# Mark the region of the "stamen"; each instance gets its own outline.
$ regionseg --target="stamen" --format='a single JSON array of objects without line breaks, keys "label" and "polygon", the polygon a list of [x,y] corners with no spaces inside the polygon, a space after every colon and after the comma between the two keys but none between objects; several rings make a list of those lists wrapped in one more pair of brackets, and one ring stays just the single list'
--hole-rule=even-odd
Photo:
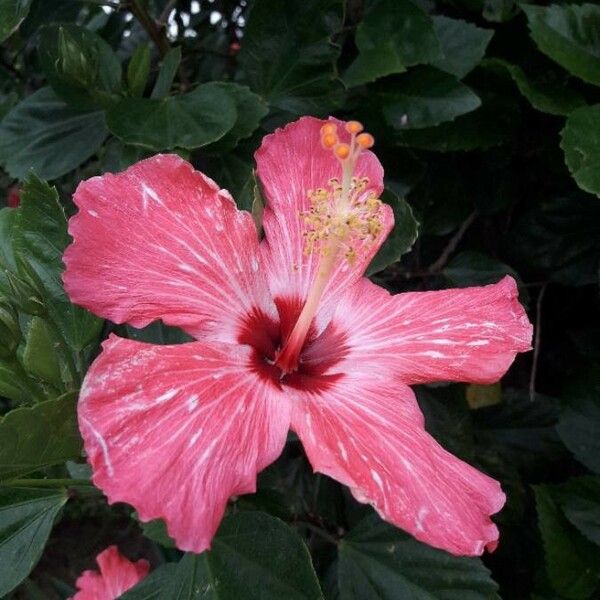
[{"label": "stamen", "polygon": [[363,125],[357,121],[349,121],[344,127],[350,135],[350,143],[339,142],[336,123],[325,123],[320,130],[322,147],[333,152],[341,166],[341,179],[333,178],[323,187],[308,191],[310,209],[299,214],[306,224],[304,254],[319,254],[319,267],[303,308],[292,331],[275,360],[276,364],[284,374],[296,371],[300,354],[323,293],[340,256],[350,265],[354,265],[365,243],[373,243],[383,229],[381,201],[372,191],[368,192],[369,181],[368,177],[357,177],[353,175],[359,155],[374,144],[374,136],[363,132]]}]

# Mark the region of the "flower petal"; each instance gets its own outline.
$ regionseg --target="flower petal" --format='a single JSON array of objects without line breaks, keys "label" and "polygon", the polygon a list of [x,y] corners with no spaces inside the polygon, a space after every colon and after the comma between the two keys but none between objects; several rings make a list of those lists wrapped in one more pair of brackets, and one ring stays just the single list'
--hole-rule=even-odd
[{"label": "flower petal", "polygon": [[[480,383],[496,382],[511,365],[517,353],[531,349],[532,327],[519,300],[515,280],[508,276],[496,284],[478,287],[427,292],[410,292],[392,296],[387,291],[365,279],[361,281],[340,300],[330,326],[308,351],[305,359],[326,361],[328,354],[344,355],[337,363],[337,369],[394,372],[404,383],[411,384],[439,381],[460,381]],[[344,347],[340,349],[336,330],[345,332]]]},{"label": "flower petal", "polygon": [[[318,256],[314,254],[304,255],[305,243],[304,239],[305,223],[299,214],[310,209],[307,193],[320,187],[326,187],[329,180],[335,177],[341,178],[341,166],[331,151],[323,148],[320,143],[320,129],[326,121],[310,117],[304,117],[267,136],[256,153],[257,171],[267,200],[263,218],[265,237],[261,245],[261,253],[270,288],[276,303],[280,300],[297,304],[301,308],[318,268]],[[363,274],[367,266],[393,226],[393,213],[391,207],[384,204],[384,217],[383,230],[374,242],[364,242],[362,248],[357,248],[357,260],[351,268],[346,260],[341,260],[330,280],[321,302],[324,312],[333,298]],[[359,156],[355,176],[368,177],[370,182],[367,190],[380,195],[383,190],[383,170],[376,156],[369,150]],[[336,121],[341,141],[349,137],[340,121]]]},{"label": "flower petal", "polygon": [[488,517],[501,509],[506,499],[498,483],[447,452],[424,430],[423,418],[410,388],[397,381],[360,375],[341,376],[322,393],[298,392],[292,415],[292,428],[300,437],[313,468],[348,486],[358,501],[371,504],[384,519],[409,532],[419,540],[457,555],[480,555],[486,547],[492,551],[497,544],[498,530]]},{"label": "flower petal", "polygon": [[83,572],[75,584],[79,591],[73,596],[73,600],[115,600],[122,594],[134,586],[148,574],[150,565],[146,560],[140,560],[134,563],[120,554],[116,546],[110,546],[95,558],[101,572],[88,570]]},{"label": "flower petal", "polygon": [[258,271],[258,241],[255,226],[249,213],[238,210],[229,194],[177,155],[158,155],[140,162],[118,175],[108,174],[81,182],[73,198],[80,210],[70,221],[69,230],[75,241],[65,251],[65,287],[72,301],[111,321],[142,327],[159,318],[168,324],[182,327],[193,336],[208,334],[223,341],[236,341],[240,320],[254,308],[276,316],[264,279]]},{"label": "flower petal", "polygon": [[278,457],[284,445],[290,421],[290,404],[273,382],[254,371],[252,350],[248,346],[213,343],[209,346],[199,342],[172,346],[154,346],[112,336],[104,344],[102,354],[93,364],[85,379],[78,410],[80,427],[96,485],[105,492],[110,502],[126,502],[134,506],[142,521],[163,518],[171,535],[181,550],[199,552],[207,549],[223,515],[229,496],[254,492],[256,474]]}]

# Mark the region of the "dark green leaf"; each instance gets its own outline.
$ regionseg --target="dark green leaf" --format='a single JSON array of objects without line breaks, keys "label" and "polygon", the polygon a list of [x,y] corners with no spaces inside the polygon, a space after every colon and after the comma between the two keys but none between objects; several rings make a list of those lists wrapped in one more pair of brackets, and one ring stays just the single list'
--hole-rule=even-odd
[{"label": "dark green leaf", "polygon": [[592,84],[600,85],[600,6],[596,4],[570,5],[555,5],[546,7],[527,5],[522,6],[527,16],[530,32],[539,49],[563,67],[573,74]]},{"label": "dark green leaf", "polygon": [[520,92],[534,108],[542,112],[555,115],[566,115],[585,104],[583,96],[571,88],[567,87],[565,79],[560,80],[555,72],[547,70],[533,78],[529,77],[520,67],[499,59],[493,59],[485,62],[491,68],[505,69],[516,84]]},{"label": "dark green leaf", "polygon": [[340,600],[396,600],[400,598],[415,600],[489,600],[497,598],[497,586],[479,559],[456,557],[418,542],[406,534],[380,520],[376,515],[365,519],[342,540],[339,547],[339,576]]},{"label": "dark green leaf", "polygon": [[404,199],[399,197],[391,191],[386,190],[380,198],[392,206],[394,213],[394,218],[395,224],[390,234],[370,264],[367,270],[367,275],[372,275],[382,270],[388,266],[398,261],[402,255],[409,251],[416,240],[418,235],[419,225],[413,214],[411,207]]},{"label": "dark green leaf", "polygon": [[13,589],[29,574],[40,558],[57,514],[67,500],[67,494],[61,490],[40,490],[28,488],[20,488],[0,487],[0,596],[4,596]]},{"label": "dark green leaf", "polygon": [[14,228],[14,223],[18,212],[13,209],[5,208],[0,210],[0,295],[7,297],[11,295],[9,283],[8,279],[6,275],[6,270],[16,270],[16,265],[14,259],[12,240]]},{"label": "dark green leaf", "polygon": [[2,42],[14,32],[18,28],[20,24],[27,15],[29,11],[32,0],[0,0],[0,42]]},{"label": "dark green leaf", "polygon": [[237,153],[229,153],[222,157],[216,158],[210,161],[208,167],[208,173],[222,187],[229,190],[237,204],[238,208],[250,211],[254,198],[254,188],[256,180],[254,175],[253,164],[245,156],[241,156]]},{"label": "dark green leaf", "polygon": [[11,479],[50,466],[63,463],[70,459],[77,459],[81,452],[81,440],[78,430],[74,397],[70,395],[54,400],[42,402],[32,407],[24,407],[15,409],[6,414],[0,421],[0,481]]},{"label": "dark green leaf", "polygon": [[441,45],[442,57],[432,60],[430,64],[440,69],[461,79],[477,66],[484,56],[487,47],[493,35],[493,31],[476,27],[476,26],[458,19],[454,19],[439,15],[432,18],[436,34]]},{"label": "dark green leaf", "polygon": [[224,137],[209,146],[206,150],[211,153],[223,153],[232,150],[240,140],[247,138],[252,135],[268,112],[268,106],[264,100],[259,96],[251,91],[249,88],[232,83],[227,83],[223,82],[214,84],[220,89],[229,95],[234,101],[236,105],[237,115],[237,119],[234,125],[227,133]]},{"label": "dark green leaf", "polygon": [[451,75],[430,67],[420,67],[403,76],[394,84],[388,83],[380,93],[381,97],[383,113],[388,124],[400,131],[431,127],[445,122],[452,121],[457,117],[475,110],[481,105],[481,101],[472,90]]},{"label": "dark green leaf", "polygon": [[472,251],[466,251],[458,254],[450,260],[444,269],[443,272],[453,286],[462,287],[495,283],[501,279],[506,275],[511,275],[518,280],[518,275],[512,268],[498,260],[486,254]]},{"label": "dark green leaf", "polygon": [[595,545],[578,532],[576,528],[570,523],[562,512],[554,496],[553,486],[540,485],[535,487],[535,492],[539,526],[542,536],[546,560],[546,571],[551,582],[556,591],[566,598],[576,600],[589,598],[600,583],[600,572],[597,567],[600,562],[600,547]]},{"label": "dark green leaf", "polygon": [[352,87],[373,81],[384,76],[404,72],[408,66],[427,63],[443,57],[432,20],[416,3],[409,0],[369,0],[366,5],[364,19],[356,30],[356,44],[359,50],[359,55],[344,74],[343,79],[347,86]]},{"label": "dark green leaf", "polygon": [[107,116],[108,125],[112,133],[127,143],[143,146],[155,150],[164,150],[178,148],[192,149],[207,145],[220,139],[235,125],[237,114],[234,100],[215,83],[199,85],[195,90],[183,95],[161,99],[133,98],[123,99],[109,110]]},{"label": "dark green leaf", "polygon": [[244,37],[239,59],[245,81],[274,108],[293,115],[310,114],[324,115],[333,110],[339,103],[343,94],[342,85],[336,80],[335,63],[340,49],[331,42],[332,35],[341,29],[344,3],[340,0],[288,0],[283,11],[279,0],[256,0],[253,4],[244,33]]},{"label": "dark green leaf", "polygon": [[151,57],[150,48],[147,43],[143,43],[136,48],[133,55],[130,60],[127,70],[127,79],[129,92],[132,97],[141,97],[146,87],[150,71],[150,65]]},{"label": "dark green leaf", "polygon": [[158,76],[151,94],[151,98],[156,99],[164,99],[169,93],[181,61],[181,47],[176,47],[170,49],[165,56],[162,62]]},{"label": "dark green leaf", "polygon": [[14,178],[24,178],[31,168],[43,179],[54,179],[74,169],[88,159],[99,149],[107,135],[105,120],[103,112],[79,112],[63,103],[50,88],[42,88],[15,106],[0,124],[0,163]]},{"label": "dark green leaf", "polygon": [[162,600],[237,600],[241,598],[247,600],[320,600],[322,596],[307,548],[296,534],[284,522],[263,513],[243,511],[225,518],[213,542],[212,549],[200,555],[186,554],[175,568],[170,565],[161,568],[153,575],[152,586],[143,582],[122,596],[122,600],[138,600],[156,598]]},{"label": "dark green leaf", "polygon": [[96,108],[108,102],[111,96],[117,94],[121,89],[121,65],[111,47],[99,36],[86,28],[71,24],[46,26],[41,30],[38,50],[42,66],[50,84],[58,96],[79,110]]},{"label": "dark green leaf", "polygon": [[569,115],[564,128],[561,133],[562,137],[561,146],[565,154],[565,160],[570,172],[579,186],[586,191],[600,196],[600,104],[580,108]]},{"label": "dark green leaf", "polygon": [[29,323],[26,335],[22,359],[23,366],[28,373],[40,378],[56,387],[60,390],[62,385],[61,366],[55,351],[55,345],[60,342],[44,320],[38,317],[33,317]]}]

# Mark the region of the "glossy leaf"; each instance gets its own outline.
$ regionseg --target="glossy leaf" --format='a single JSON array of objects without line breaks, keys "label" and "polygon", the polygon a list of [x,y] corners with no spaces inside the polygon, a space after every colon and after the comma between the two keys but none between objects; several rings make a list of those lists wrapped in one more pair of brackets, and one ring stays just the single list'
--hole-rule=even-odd
[{"label": "glossy leaf", "polygon": [[19,26],[28,13],[31,5],[32,0],[0,0],[0,42],[2,42],[14,32]]},{"label": "glossy leaf", "polygon": [[3,596],[12,590],[29,574],[40,558],[58,512],[68,499],[66,493],[61,490],[41,490],[29,488],[14,488],[0,486],[0,595]]},{"label": "glossy leaf", "polygon": [[570,172],[579,186],[586,191],[600,196],[600,104],[592,106],[580,108],[569,115],[564,128],[561,133],[562,137],[561,146],[565,154],[565,160]]},{"label": "glossy leaf", "polygon": [[466,287],[476,285],[484,285],[497,282],[504,276],[508,274],[518,279],[516,272],[509,266],[485,254],[471,251],[465,251],[453,257],[444,268],[443,272],[453,286],[458,287]]},{"label": "glossy leaf", "polygon": [[364,19],[357,28],[355,41],[359,51],[358,56],[345,72],[343,78],[346,85],[352,87],[373,81],[384,76],[404,72],[408,66],[427,63],[439,59],[443,59],[443,55],[432,20],[416,3],[409,0],[370,0],[366,3]]},{"label": "glossy leaf", "polygon": [[461,79],[477,66],[484,56],[488,45],[493,35],[493,31],[481,28],[462,20],[439,15],[432,18],[435,31],[441,46],[442,57],[432,60],[430,64],[440,69]]},{"label": "glossy leaf", "polygon": [[176,566],[166,565],[157,570],[149,580],[141,582],[138,586],[122,596],[122,600],[138,600],[156,598],[163,600],[189,600],[194,599],[217,600],[282,600],[320,600],[322,596],[307,548],[294,532],[281,521],[264,513],[243,511],[225,518],[213,542],[212,549],[199,555],[187,553]]},{"label": "glossy leaf", "polygon": [[168,95],[180,65],[182,56],[180,47],[178,47],[169,49],[162,62],[156,82],[152,91],[151,98],[156,99],[160,99],[164,98]]},{"label": "glossy leaf", "polygon": [[600,6],[596,4],[587,4],[579,5],[573,4],[561,5],[555,4],[547,7],[528,5],[524,5],[523,9],[527,17],[531,35],[539,49],[571,73],[592,84],[600,85]]},{"label": "glossy leaf", "polygon": [[388,124],[398,130],[416,129],[430,127],[453,120],[459,116],[473,111],[479,107],[481,102],[477,95],[469,88],[451,75],[430,67],[422,67],[404,75],[397,83],[387,85],[381,93],[381,97],[384,116]]},{"label": "glossy leaf", "polygon": [[180,96],[172,96],[161,99],[135,98],[124,99],[111,108],[107,114],[107,123],[111,132],[126,143],[137,145],[159,151],[180,148],[192,149],[207,145],[220,139],[234,126],[237,116],[235,101],[215,83],[201,85],[191,92]]},{"label": "glossy leaf", "polygon": [[72,394],[58,399],[42,402],[32,407],[24,407],[15,409],[6,414],[0,421],[0,481],[12,479],[52,465],[61,464],[68,460],[80,458],[81,450],[81,439],[78,431],[75,407],[76,403]]},{"label": "glossy leaf", "polygon": [[271,106],[279,111],[293,115],[310,114],[325,115],[336,107],[342,99],[342,86],[336,79],[334,64],[339,54],[339,48],[332,43],[332,36],[341,29],[344,4],[341,0],[289,0],[282,12],[279,0],[256,0],[252,6],[244,32],[244,37],[239,59],[244,82],[249,84],[250,88],[268,101]]},{"label": "glossy leaf", "polygon": [[401,256],[409,251],[417,238],[419,229],[419,225],[410,206],[404,199],[399,197],[391,191],[387,191],[382,195],[381,199],[392,206],[394,213],[394,227],[391,233],[373,259],[367,270],[367,275],[372,275],[395,263],[400,260]]},{"label": "glossy leaf", "polygon": [[385,523],[374,515],[365,519],[342,540],[339,547],[339,563],[338,572],[340,600],[395,600],[399,598],[410,598],[414,600],[487,600],[498,598],[496,585],[479,559],[456,557],[418,542],[403,532]]},{"label": "glossy leaf", "polygon": [[141,97],[146,87],[150,71],[150,64],[151,58],[150,47],[146,42],[137,47],[129,62],[127,70],[127,81],[130,95],[134,97]]}]

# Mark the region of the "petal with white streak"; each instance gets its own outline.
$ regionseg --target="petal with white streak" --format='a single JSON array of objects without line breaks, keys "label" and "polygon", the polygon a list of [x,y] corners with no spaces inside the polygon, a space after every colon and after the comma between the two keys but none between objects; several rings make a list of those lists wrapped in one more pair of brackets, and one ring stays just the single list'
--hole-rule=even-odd
[{"label": "petal with white streak", "polygon": [[337,380],[330,379],[324,392],[298,391],[292,415],[292,428],[300,437],[313,468],[350,487],[353,494],[360,502],[370,503],[385,520],[409,532],[419,540],[457,555],[480,555],[486,548],[495,549],[499,532],[489,518],[504,505],[505,497],[498,483],[447,452],[424,430],[423,418],[410,388],[397,381],[380,379],[361,375],[339,375]]},{"label": "petal with white streak", "polygon": [[278,457],[284,445],[290,421],[289,402],[270,379],[262,377],[253,369],[253,351],[247,346],[195,342],[174,346],[159,346],[144,344],[112,336],[103,346],[103,351],[93,364],[85,379],[78,410],[79,422],[95,484],[104,491],[110,502],[126,502],[135,507],[142,521],[163,518],[170,534],[181,550],[199,552],[209,547],[230,496],[255,491],[257,473]]},{"label": "petal with white streak", "polygon": [[158,155],[137,163],[122,173],[95,177],[81,183],[73,197],[80,211],[69,221],[69,231],[75,240],[65,251],[65,287],[72,301],[103,317],[118,323],[127,322],[139,328],[161,318],[166,324],[179,326],[195,337],[208,334],[214,339],[229,342],[236,342],[243,321],[250,312],[258,310],[272,316],[276,314],[267,286],[259,270],[258,237],[250,213],[239,211],[228,193],[176,155]]}]

